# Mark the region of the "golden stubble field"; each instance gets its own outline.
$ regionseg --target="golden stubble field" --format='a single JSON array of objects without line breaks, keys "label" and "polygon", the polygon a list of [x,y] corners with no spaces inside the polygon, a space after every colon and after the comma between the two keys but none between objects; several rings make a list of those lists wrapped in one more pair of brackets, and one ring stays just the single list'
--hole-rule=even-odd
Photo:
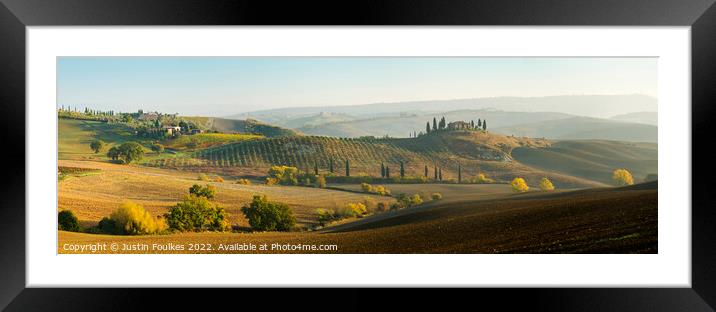
[{"label": "golden stubble field", "polygon": [[178,202],[188,193],[188,189],[194,184],[211,184],[217,187],[216,201],[230,214],[231,224],[243,227],[249,226],[239,209],[251,200],[254,195],[265,195],[271,200],[288,204],[296,216],[299,227],[305,227],[315,222],[317,208],[338,208],[350,203],[363,202],[366,198],[375,203],[381,202],[390,203],[395,200],[389,197],[307,187],[269,186],[257,184],[253,185],[240,185],[228,179],[224,182],[200,182],[196,173],[131,165],[120,165],[102,162],[67,160],[59,160],[59,166],[101,169],[99,173],[87,176],[66,178],[58,184],[58,210],[72,210],[78,218],[83,226],[92,226],[116,210],[123,201],[128,200],[141,204],[152,215],[159,216],[167,212],[169,208]]}]

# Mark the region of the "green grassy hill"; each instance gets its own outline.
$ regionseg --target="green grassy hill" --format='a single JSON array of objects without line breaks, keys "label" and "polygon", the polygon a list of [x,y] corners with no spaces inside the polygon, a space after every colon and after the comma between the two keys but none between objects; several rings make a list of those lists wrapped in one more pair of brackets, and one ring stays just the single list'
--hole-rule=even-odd
[{"label": "green grassy hill", "polygon": [[[547,140],[513,137],[478,131],[443,131],[414,138],[341,138],[310,136],[263,137],[238,134],[205,134],[181,137],[162,141],[167,148],[163,154],[148,151],[140,164],[161,167],[237,175],[263,175],[271,165],[288,165],[311,171],[316,163],[321,173],[327,173],[332,159],[335,175],[345,175],[345,160],[349,162],[352,176],[380,176],[381,161],[390,169],[392,177],[398,177],[402,161],[407,176],[422,176],[426,165],[429,170],[428,178],[433,178],[436,165],[441,170],[444,181],[457,181],[459,165],[463,181],[469,181],[482,173],[499,182],[509,181],[515,177],[524,177],[530,185],[536,186],[540,178],[548,176],[558,188],[603,186],[610,183],[611,172],[617,168],[628,168],[638,182],[648,173],[657,173],[656,144],[600,141],[571,141],[551,142]],[[106,160],[105,152],[110,146],[128,141],[136,141],[148,148],[152,140],[135,136],[132,129],[121,124],[65,119],[59,119],[58,155],[60,159]],[[94,154],[88,146],[93,139],[101,139],[109,144],[102,153]],[[189,147],[192,140],[199,142],[196,147]]]}]

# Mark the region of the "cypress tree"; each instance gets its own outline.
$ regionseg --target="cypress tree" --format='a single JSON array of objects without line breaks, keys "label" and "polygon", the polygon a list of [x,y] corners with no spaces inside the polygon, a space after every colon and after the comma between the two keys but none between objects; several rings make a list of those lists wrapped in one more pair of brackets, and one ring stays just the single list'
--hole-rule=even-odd
[{"label": "cypress tree", "polygon": [[477,124],[478,128],[481,128],[482,127],[482,123],[481,119],[478,119],[478,123]]},{"label": "cypress tree", "polygon": [[404,168],[404,164],[403,161],[400,161],[400,177],[403,178],[404,178],[405,174]]},{"label": "cypress tree", "polygon": [[350,168],[349,161],[347,158],[345,161],[345,170],[346,176],[350,176]]},{"label": "cypress tree", "polygon": [[438,180],[438,171],[437,164],[435,164],[434,169],[434,179],[437,180]]},{"label": "cypress tree", "polygon": [[442,181],[442,177],[441,168],[439,168],[438,171],[438,176],[440,181]]},{"label": "cypress tree", "polygon": [[317,177],[319,173],[318,172],[318,168],[317,161],[314,161],[314,173]]},{"label": "cypress tree", "polygon": [[386,166],[385,171],[386,175],[386,179],[389,179],[390,178],[390,174],[389,167]]},{"label": "cypress tree", "polygon": [[431,129],[430,128],[430,122],[427,122],[426,127],[426,133],[430,133]]},{"label": "cypress tree", "polygon": [[428,175],[428,167],[426,164],[424,167],[424,175],[427,179]]},{"label": "cypress tree", "polygon": [[329,169],[330,173],[334,173],[334,169],[333,160],[331,157],[329,160]]},{"label": "cypress tree", "polygon": [[483,130],[485,130],[486,132],[487,128],[486,121],[487,120],[483,121]]},{"label": "cypress tree", "polygon": [[433,125],[432,130],[435,131],[438,129],[437,126],[437,121],[435,117],[433,119]]},{"label": "cypress tree", "polygon": [[475,126],[474,120],[471,120],[470,125],[471,123],[471,128],[473,128],[474,130]]},{"label": "cypress tree", "polygon": [[383,162],[381,162],[381,177],[384,178],[385,178],[385,167]]}]

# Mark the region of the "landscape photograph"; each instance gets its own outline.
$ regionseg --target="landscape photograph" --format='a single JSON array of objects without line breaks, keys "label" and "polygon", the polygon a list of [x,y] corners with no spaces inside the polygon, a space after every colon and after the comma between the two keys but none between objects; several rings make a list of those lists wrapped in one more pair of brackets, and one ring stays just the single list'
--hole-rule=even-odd
[{"label": "landscape photograph", "polygon": [[309,253],[372,254],[658,254],[658,137],[657,58],[641,57],[61,57],[57,58],[57,250],[59,254]]}]

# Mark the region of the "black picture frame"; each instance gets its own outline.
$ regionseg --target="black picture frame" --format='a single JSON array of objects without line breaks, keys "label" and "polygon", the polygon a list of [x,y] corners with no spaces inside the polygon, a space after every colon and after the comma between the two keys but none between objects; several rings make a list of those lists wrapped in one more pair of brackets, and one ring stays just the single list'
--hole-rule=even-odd
[{"label": "black picture frame", "polygon": [[[569,0],[519,1],[514,0],[488,1],[449,1],[429,0],[397,1],[293,1],[273,2],[267,1],[73,0],[53,1],[31,0],[0,0],[0,107],[2,140],[7,161],[14,165],[4,165],[0,220],[0,305],[9,311],[114,310],[133,309],[125,303],[154,297],[157,290],[133,289],[57,289],[25,288],[25,241],[25,169],[33,165],[25,161],[25,120],[32,117],[25,114],[26,26],[109,25],[117,26],[130,25],[480,25],[691,26],[692,98],[692,181],[683,181],[692,185],[692,288],[595,289],[483,289],[465,297],[449,292],[450,299],[442,299],[445,308],[462,301],[490,301],[498,295],[520,299],[503,302],[501,307],[528,307],[539,310],[678,311],[712,311],[716,304],[716,229],[715,201],[707,179],[715,170],[709,149],[712,141],[708,127],[716,102],[716,7],[713,0],[631,0],[609,1]],[[360,291],[338,290],[343,292],[342,307],[370,306],[371,297],[362,295]],[[209,290],[173,289],[173,298],[215,296]],[[164,303],[184,307],[207,303],[172,300]],[[280,302],[293,306],[302,292],[295,292]],[[258,296],[263,292],[245,290],[241,296]],[[685,209],[689,207],[660,207],[660,209]],[[423,301],[431,298],[412,293]]]}]

